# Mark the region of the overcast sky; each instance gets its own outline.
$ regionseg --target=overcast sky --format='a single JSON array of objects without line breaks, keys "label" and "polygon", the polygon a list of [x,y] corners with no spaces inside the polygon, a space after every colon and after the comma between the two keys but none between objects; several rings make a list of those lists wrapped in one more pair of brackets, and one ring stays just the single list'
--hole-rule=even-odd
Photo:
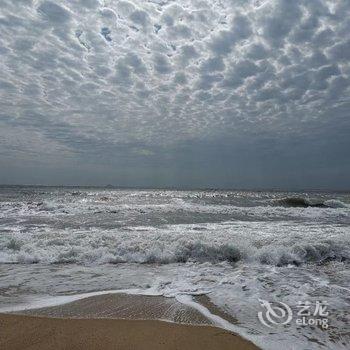
[{"label": "overcast sky", "polygon": [[37,0],[0,0],[0,183],[69,184],[110,184],[128,186],[152,186],[266,188],[350,188],[350,35],[350,2],[346,0],[150,0],[146,1],[88,0],[51,1]]}]

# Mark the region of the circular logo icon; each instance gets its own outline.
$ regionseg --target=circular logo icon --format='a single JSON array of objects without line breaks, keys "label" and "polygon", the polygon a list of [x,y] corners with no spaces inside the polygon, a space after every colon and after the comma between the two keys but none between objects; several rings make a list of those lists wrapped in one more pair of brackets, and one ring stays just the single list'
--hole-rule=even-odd
[{"label": "circular logo icon", "polygon": [[273,328],[273,326],[284,325],[288,324],[292,320],[293,314],[291,308],[286,304],[282,302],[274,302],[273,304],[270,302],[265,300],[259,299],[260,303],[265,310],[258,312],[258,317],[260,322],[264,325],[270,328]]}]

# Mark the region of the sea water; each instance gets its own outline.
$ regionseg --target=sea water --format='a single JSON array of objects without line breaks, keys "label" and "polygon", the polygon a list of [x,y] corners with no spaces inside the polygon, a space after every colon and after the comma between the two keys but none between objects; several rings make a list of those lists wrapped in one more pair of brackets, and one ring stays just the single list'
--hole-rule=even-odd
[{"label": "sea water", "polygon": [[[53,305],[111,291],[171,297],[196,308],[208,317],[210,311],[195,300],[197,295],[206,295],[215,306],[229,316],[226,320],[211,314],[211,318],[215,324],[239,333],[265,349],[313,349],[348,349],[350,328],[350,194],[325,192],[231,191],[136,190],[130,189],[14,186],[4,187],[0,188],[0,311],[19,310],[24,308]],[[315,324],[297,322],[300,304],[307,304],[312,311],[321,303],[327,306],[327,330]],[[286,304],[294,315],[287,324],[276,318],[275,323],[264,325],[259,318],[259,313],[267,312],[262,305],[264,301],[276,305]]]}]

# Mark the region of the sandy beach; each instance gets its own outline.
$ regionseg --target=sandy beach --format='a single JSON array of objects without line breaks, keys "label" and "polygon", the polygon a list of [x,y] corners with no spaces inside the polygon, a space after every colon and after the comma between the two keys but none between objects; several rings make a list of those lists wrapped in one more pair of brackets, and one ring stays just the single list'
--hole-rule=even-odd
[{"label": "sandy beach", "polygon": [[201,350],[208,349],[216,350],[235,349],[258,349],[254,345],[235,335],[215,327],[183,325],[158,321],[99,319],[70,319],[7,315],[2,314],[0,318],[1,335],[0,348],[5,350],[18,350],[31,349],[35,350],[66,349],[89,349],[93,350],[100,349],[135,349],[155,350],[160,349],[164,350],[181,349]]},{"label": "sandy beach", "polygon": [[[126,295],[107,295],[84,299],[63,305],[33,310],[28,310],[15,314],[0,314],[0,348],[6,350],[17,350],[31,349],[35,350],[66,349],[126,349],[154,350],[161,349],[188,349],[195,350],[213,349],[217,350],[234,349],[259,349],[254,345],[237,335],[213,326],[197,311],[182,305],[173,300],[160,297],[130,296]],[[157,320],[158,318],[167,319],[171,322]],[[174,323],[174,319],[182,323]]]}]

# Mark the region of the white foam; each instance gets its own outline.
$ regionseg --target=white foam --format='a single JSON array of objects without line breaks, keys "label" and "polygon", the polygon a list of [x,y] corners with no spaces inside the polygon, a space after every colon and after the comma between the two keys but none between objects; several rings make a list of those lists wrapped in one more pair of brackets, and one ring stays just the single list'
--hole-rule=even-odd
[{"label": "white foam", "polygon": [[350,240],[347,227],[321,224],[305,224],[286,221],[270,222],[235,221],[219,223],[167,225],[156,227],[131,227],[123,229],[112,229],[92,228],[88,230],[80,229],[73,230],[52,228],[32,227],[23,230],[19,227],[14,227],[0,236],[0,263],[11,263],[30,264],[34,263],[55,264],[59,263],[90,264],[127,263],[159,263],[163,264],[193,261],[197,262],[244,261],[256,261],[266,264],[277,265],[298,264],[306,262],[316,263],[328,260],[339,260],[350,259]]},{"label": "white foam", "polygon": [[189,306],[198,311],[208,319],[215,325],[219,327],[233,332],[237,332],[241,331],[240,329],[221,317],[212,313],[204,306],[194,301],[192,296],[187,294],[180,294],[176,296],[176,300],[183,304]]},{"label": "white foam", "polygon": [[157,292],[153,289],[141,290],[143,289],[122,289],[120,290],[113,290],[99,291],[72,295],[44,296],[26,297],[29,299],[28,302],[6,307],[0,308],[0,312],[16,312],[36,309],[57,306],[66,304],[83,299],[91,297],[112,294],[125,294],[136,295],[155,296],[159,296],[163,294]]}]

